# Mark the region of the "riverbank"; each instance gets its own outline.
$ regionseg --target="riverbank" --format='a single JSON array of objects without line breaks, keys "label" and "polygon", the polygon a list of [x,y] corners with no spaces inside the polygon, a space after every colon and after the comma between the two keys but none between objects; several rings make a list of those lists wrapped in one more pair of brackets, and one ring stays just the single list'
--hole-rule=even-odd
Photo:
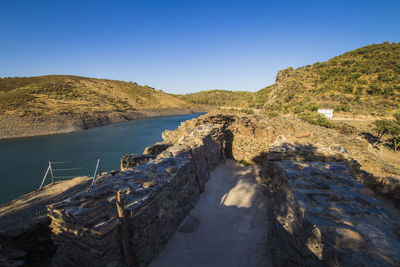
[{"label": "riverbank", "polygon": [[190,108],[166,108],[144,109],[140,109],[122,112],[110,112],[86,114],[78,114],[49,115],[44,117],[32,116],[0,115],[0,139],[4,139],[24,137],[38,136],[65,133],[76,132],[104,125],[115,123],[128,121],[143,118],[163,116],[183,115],[187,114],[200,113],[209,111],[209,108],[199,107],[192,107]]},{"label": "riverbank", "polygon": [[[365,176],[371,166],[365,166],[365,158],[376,163],[368,177],[378,180],[384,179],[395,188],[399,182],[378,176],[382,164],[368,149],[368,143],[350,134],[345,135],[335,130],[308,124],[296,118],[288,117],[263,118],[259,116],[243,116],[228,114],[208,114],[185,122],[175,131],[163,131],[163,140],[145,148],[142,155],[125,155],[121,160],[121,170],[104,172],[97,178],[92,189],[88,186],[76,193],[69,194],[62,201],[46,198],[46,214],[50,219],[43,223],[30,224],[28,229],[25,223],[13,227],[22,228],[0,234],[0,264],[13,263],[62,266],[80,265],[91,266],[122,265],[148,266],[156,256],[160,262],[173,262],[177,267],[182,261],[176,258],[172,248],[195,243],[207,253],[190,257],[196,264],[205,261],[208,265],[215,255],[225,263],[232,261],[231,252],[236,250],[237,242],[245,241],[236,231],[256,239],[248,240],[251,245],[242,250],[241,259],[249,258],[248,265],[256,265],[255,259],[259,256],[267,265],[284,266],[398,266],[400,261],[399,223],[395,220],[399,212],[393,205],[389,210],[386,203],[378,200],[375,196],[384,192],[370,183]],[[37,252],[36,236],[43,237],[42,244],[51,248],[48,256]],[[75,192],[76,185],[63,183],[63,189]],[[231,222],[231,227],[225,227],[223,232],[218,228],[221,223]],[[23,195],[24,203],[28,209],[33,204]],[[400,203],[388,193],[384,195],[395,204]],[[218,244],[218,240],[231,240],[231,238],[240,240]],[[176,243],[176,237],[184,236],[186,241]],[[257,197],[253,194],[255,187],[261,190]],[[253,207],[262,208],[262,203],[266,209],[254,212]],[[258,237],[268,235],[265,243]],[[210,194],[215,196],[202,203]],[[19,216],[11,210],[9,216]],[[52,190],[51,184],[43,190]],[[43,205],[33,210],[43,210]],[[125,137],[134,139],[131,133]]]},{"label": "riverbank", "polygon": [[[2,186],[0,192],[0,203],[8,202],[23,194],[38,188],[48,166],[48,161],[59,162],[67,162],[54,165],[54,176],[78,176],[93,175],[97,157],[101,157],[101,170],[108,170],[119,169],[121,156],[127,153],[142,153],[145,147],[162,140],[161,135],[164,130],[174,130],[184,121],[198,117],[199,113],[192,114],[136,119],[130,121],[105,125],[82,131],[70,133],[21,138],[6,139],[0,140],[0,171],[1,175],[0,182]],[[60,170],[56,169],[71,169],[69,170]]]}]

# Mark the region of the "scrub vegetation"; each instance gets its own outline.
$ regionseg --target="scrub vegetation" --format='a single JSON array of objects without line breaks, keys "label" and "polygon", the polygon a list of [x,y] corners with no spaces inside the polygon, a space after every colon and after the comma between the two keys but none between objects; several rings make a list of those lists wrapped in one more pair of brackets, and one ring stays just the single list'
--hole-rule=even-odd
[{"label": "scrub vegetation", "polygon": [[191,103],[213,105],[263,109],[271,114],[290,113],[301,114],[305,112],[314,112],[319,108],[332,108],[337,112],[353,114],[381,115],[393,114],[400,106],[400,43],[391,43],[385,42],[381,44],[372,44],[335,57],[325,62],[320,62],[295,69],[291,67],[278,72],[275,84],[262,89],[257,92],[237,92],[218,90],[207,91],[180,96],[180,98]]},{"label": "scrub vegetation", "polygon": [[22,116],[31,115],[35,116],[49,114],[59,115],[66,114],[89,114],[99,112],[121,112],[139,109],[162,108],[180,108],[189,106],[184,101],[148,86],[142,86],[134,82],[127,82],[111,80],[62,75],[52,75],[50,76],[6,78],[0,78],[0,114],[18,115]]}]

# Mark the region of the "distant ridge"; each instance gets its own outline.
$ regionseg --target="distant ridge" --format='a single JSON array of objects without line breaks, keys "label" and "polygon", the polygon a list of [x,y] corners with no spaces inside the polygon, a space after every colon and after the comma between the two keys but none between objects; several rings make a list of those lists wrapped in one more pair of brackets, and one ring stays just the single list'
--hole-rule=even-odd
[{"label": "distant ridge", "polygon": [[133,109],[156,108],[180,108],[188,106],[185,102],[161,91],[148,86],[142,86],[136,83],[104,79],[100,79],[63,75],[48,75],[50,76],[6,78],[0,79],[0,110],[1,114],[16,114],[20,115],[41,114],[54,114],[94,112],[128,111]]},{"label": "distant ridge", "polygon": [[385,42],[381,44],[373,44],[348,52],[324,62],[320,62],[295,69],[291,67],[278,72],[275,83],[254,93],[248,92],[236,92],[220,90],[206,91],[178,96],[182,99],[191,103],[198,103],[211,105],[253,108],[261,108],[269,111],[280,112],[292,112],[297,113],[314,110],[321,107],[334,109],[340,112],[350,112],[360,114],[381,114],[400,107],[400,43],[391,43]]},{"label": "distant ridge", "polygon": [[1,127],[0,138],[27,136],[75,131],[115,122],[150,116],[158,116],[190,113],[196,111],[189,104],[182,100],[146,85],[142,86],[134,82],[127,82],[104,79],[99,79],[65,75],[47,75],[49,76],[30,77],[0,78],[0,121]]},{"label": "distant ridge", "polygon": [[325,62],[320,62],[295,69],[291,67],[277,72],[276,83],[255,92],[212,90],[182,95],[168,94],[146,85],[142,86],[134,82],[129,82],[64,75],[53,75],[33,77],[0,78],[0,138],[26,136],[75,131],[100,125],[143,117],[182,114],[207,110],[203,107],[230,107],[244,109],[255,108],[270,114],[294,113],[299,114],[323,108],[331,108],[338,112],[353,114],[378,115],[389,115],[400,109],[400,43],[391,43],[385,42],[381,44],[373,44],[337,56]]}]

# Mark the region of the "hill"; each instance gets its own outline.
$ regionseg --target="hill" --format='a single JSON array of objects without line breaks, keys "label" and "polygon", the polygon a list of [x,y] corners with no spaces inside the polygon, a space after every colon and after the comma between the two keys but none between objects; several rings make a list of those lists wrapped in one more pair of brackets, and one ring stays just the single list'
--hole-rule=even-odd
[{"label": "hill", "polygon": [[24,136],[73,131],[96,126],[108,123],[148,116],[190,113],[192,111],[187,103],[173,96],[145,85],[141,86],[136,83],[111,80],[61,75],[49,75],[51,76],[6,78],[0,79],[0,122],[2,126],[0,137]]},{"label": "hill", "polygon": [[189,103],[198,105],[221,106],[235,107],[248,108],[252,107],[257,108],[262,108],[265,104],[268,99],[268,96],[272,89],[272,85],[262,89],[257,92],[238,91],[220,90],[213,90],[203,91],[195,93],[191,93],[183,95],[175,95],[179,98]]},{"label": "hill", "polygon": [[325,62],[320,62],[295,69],[291,67],[278,72],[275,83],[256,92],[213,90],[183,95],[171,95],[147,86],[143,86],[130,82],[60,75],[33,77],[7,78],[0,79],[0,122],[2,126],[0,137],[23,136],[73,131],[104,124],[147,116],[187,113],[195,109],[205,110],[201,106],[223,106],[243,109],[254,108],[260,109],[270,114],[282,114],[291,113],[302,114],[322,108],[332,108],[337,112],[370,115],[390,115],[400,109],[400,43],[391,43],[385,42],[381,44],[372,44],[337,56]]},{"label": "hill", "polygon": [[233,103],[238,104],[245,105],[247,106],[250,101],[253,101],[253,93],[249,92],[241,91],[215,90],[209,90],[207,91],[203,91],[196,93],[191,93],[183,95],[175,95],[179,98],[189,103],[200,105],[223,106],[228,106]]},{"label": "hill", "polygon": [[318,108],[332,108],[337,111],[361,114],[375,114],[382,115],[394,109],[400,108],[400,43],[390,44],[386,42],[378,45],[374,44],[354,50],[333,58],[326,62],[317,63],[296,69],[290,68],[278,72],[275,84],[264,106],[279,111],[291,111],[298,113],[307,110],[314,110]]},{"label": "hill", "polygon": [[291,67],[278,72],[275,84],[254,93],[223,91],[218,89],[218,95],[223,97],[223,101],[219,101],[215,91],[208,91],[181,96],[181,98],[192,103],[200,102],[204,104],[262,108],[266,110],[284,113],[291,112],[298,113],[315,110],[319,108],[332,108],[340,112],[350,112],[360,114],[372,114],[383,115],[387,112],[400,108],[400,43],[386,43],[369,45],[335,57],[325,62],[320,62],[295,69]]},{"label": "hill", "polygon": [[7,114],[30,115],[75,113],[94,112],[130,111],[135,109],[158,108],[178,108],[187,107],[186,103],[174,97],[159,90],[146,86],[141,86],[136,83],[102,79],[89,78],[73,76],[58,75],[56,76],[50,76],[11,78],[0,79],[0,114]]}]

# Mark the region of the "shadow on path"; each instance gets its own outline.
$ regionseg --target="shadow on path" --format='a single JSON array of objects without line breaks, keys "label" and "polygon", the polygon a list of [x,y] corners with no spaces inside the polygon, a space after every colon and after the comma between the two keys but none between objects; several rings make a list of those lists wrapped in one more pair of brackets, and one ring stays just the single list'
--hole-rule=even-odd
[{"label": "shadow on path", "polygon": [[181,225],[178,231],[174,234],[158,257],[149,266],[270,266],[265,247],[266,237],[268,227],[267,204],[267,198],[263,193],[262,189],[256,180],[258,170],[256,165],[244,167],[232,160],[228,160],[223,164],[219,165],[211,174],[210,180],[206,183],[205,192],[201,194],[198,203]]}]

